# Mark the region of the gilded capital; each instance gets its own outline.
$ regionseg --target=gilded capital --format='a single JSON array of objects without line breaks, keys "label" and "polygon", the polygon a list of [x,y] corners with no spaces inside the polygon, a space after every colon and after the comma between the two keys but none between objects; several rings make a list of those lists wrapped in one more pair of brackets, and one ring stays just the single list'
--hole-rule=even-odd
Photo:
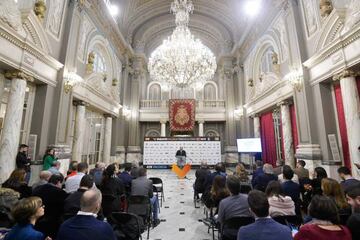
[{"label": "gilded capital", "polygon": [[354,71],[350,69],[347,69],[343,70],[343,71],[339,73],[334,75],[333,77],[333,81],[339,81],[345,78],[352,77],[354,77],[359,76],[359,72],[354,72]]},{"label": "gilded capital", "polygon": [[86,102],[79,100],[74,100],[73,103],[74,106],[87,106],[88,104]]},{"label": "gilded capital", "polygon": [[277,104],[278,107],[280,107],[284,105],[291,105],[292,103],[293,102],[289,100],[285,100],[283,101],[282,101],[278,103]]},{"label": "gilded capital", "polygon": [[110,114],[105,113],[105,114],[102,115],[106,118],[114,118],[114,116]]},{"label": "gilded capital", "polygon": [[161,119],[160,122],[162,124],[166,124],[167,122],[167,120],[165,119]]},{"label": "gilded capital", "polygon": [[35,79],[31,76],[27,74],[22,71],[18,70],[14,69],[16,70],[9,70],[5,71],[5,75],[4,73],[5,78],[10,79],[10,80],[13,79],[21,79],[31,82],[35,81],[33,80]]},{"label": "gilded capital", "polygon": [[35,15],[42,21],[44,19],[47,7],[46,8],[46,4],[44,0],[38,0],[35,2],[34,9]]}]

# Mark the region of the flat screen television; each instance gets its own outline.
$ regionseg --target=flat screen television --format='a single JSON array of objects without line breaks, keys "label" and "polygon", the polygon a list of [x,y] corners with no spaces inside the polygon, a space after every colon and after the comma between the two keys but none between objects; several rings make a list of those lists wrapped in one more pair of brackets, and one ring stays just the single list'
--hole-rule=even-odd
[{"label": "flat screen television", "polygon": [[237,139],[237,142],[238,152],[243,153],[253,153],[262,152],[261,142],[260,138],[244,138],[242,139]]}]

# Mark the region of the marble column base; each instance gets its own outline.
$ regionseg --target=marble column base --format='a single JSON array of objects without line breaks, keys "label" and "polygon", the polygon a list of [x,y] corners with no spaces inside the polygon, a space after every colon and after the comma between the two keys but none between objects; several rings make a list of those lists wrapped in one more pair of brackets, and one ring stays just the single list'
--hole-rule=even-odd
[{"label": "marble column base", "polygon": [[140,146],[129,146],[127,147],[126,162],[128,162],[133,163],[137,165],[141,162],[142,162],[142,157],[141,150]]},{"label": "marble column base", "polygon": [[295,157],[299,160],[322,160],[322,152],[319,144],[301,144],[297,146]]},{"label": "marble column base", "polygon": [[239,155],[236,146],[226,146],[225,149],[225,163],[228,164],[237,164],[239,161]]},{"label": "marble column base", "polygon": [[120,163],[118,164],[123,164],[125,163],[126,155],[125,156],[126,151],[124,146],[116,146],[115,155],[115,162]]}]

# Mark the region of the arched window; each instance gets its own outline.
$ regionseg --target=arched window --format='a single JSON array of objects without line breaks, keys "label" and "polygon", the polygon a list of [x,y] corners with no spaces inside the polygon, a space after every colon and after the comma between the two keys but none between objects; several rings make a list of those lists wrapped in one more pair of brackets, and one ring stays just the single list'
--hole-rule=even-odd
[{"label": "arched window", "polygon": [[274,48],[272,47],[268,47],[264,53],[261,58],[260,70],[260,74],[266,74],[270,72],[274,72],[272,61],[272,57],[274,50]]},{"label": "arched window", "polygon": [[94,69],[93,67],[94,72],[99,73],[105,73],[106,71],[106,66],[104,57],[97,51],[94,51],[95,55],[94,64]]},{"label": "arched window", "polygon": [[159,84],[155,83],[151,85],[149,89],[148,98],[150,100],[161,100],[161,86]]},{"label": "arched window", "polygon": [[210,83],[209,83],[204,86],[204,100],[216,100],[216,89],[214,85]]}]

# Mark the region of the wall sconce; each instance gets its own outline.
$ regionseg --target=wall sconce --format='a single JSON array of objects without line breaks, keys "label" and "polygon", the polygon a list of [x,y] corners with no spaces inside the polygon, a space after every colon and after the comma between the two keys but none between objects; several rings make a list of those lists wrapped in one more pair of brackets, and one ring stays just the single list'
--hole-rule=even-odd
[{"label": "wall sconce", "polygon": [[73,87],[77,84],[82,81],[82,78],[74,72],[69,72],[65,75],[64,76],[64,91],[67,95],[71,90],[72,92]]},{"label": "wall sconce", "polygon": [[122,111],[122,115],[126,118],[129,118],[131,115],[131,110],[126,106],[124,106]]},{"label": "wall sconce", "polygon": [[285,79],[292,85],[293,89],[297,90],[299,92],[301,91],[303,82],[303,72],[299,69],[295,69],[293,70],[285,76]]},{"label": "wall sconce", "polygon": [[234,116],[239,119],[244,115],[244,108],[241,106],[237,107],[234,111]]}]

